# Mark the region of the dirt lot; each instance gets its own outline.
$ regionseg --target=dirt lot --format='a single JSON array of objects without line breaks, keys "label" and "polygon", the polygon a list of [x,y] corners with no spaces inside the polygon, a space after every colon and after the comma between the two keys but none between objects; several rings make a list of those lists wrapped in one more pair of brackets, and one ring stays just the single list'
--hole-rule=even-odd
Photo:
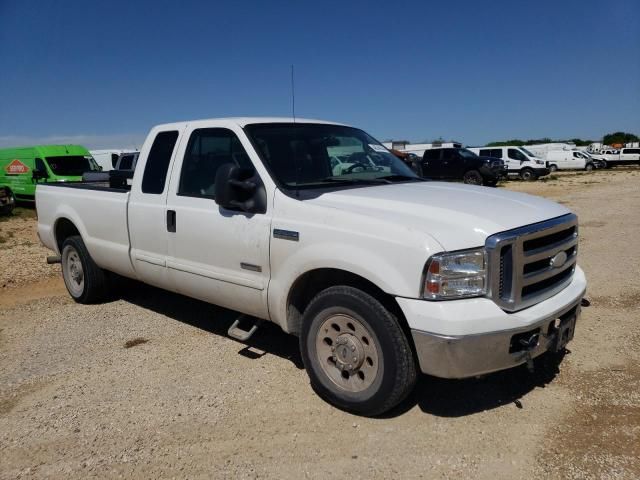
[{"label": "dirt lot", "polygon": [[580,263],[588,275],[590,307],[585,308],[574,340],[560,364],[554,358],[541,358],[533,375],[522,368],[466,381],[447,381],[423,376],[413,396],[385,418],[369,419],[348,415],[324,403],[311,390],[297,351],[297,339],[265,326],[247,346],[224,336],[235,314],[138,284],[124,285],[122,298],[99,306],[80,306],[69,299],[54,267],[43,264],[47,251],[38,245],[34,219],[27,213],[0,223],[0,478],[174,477],[227,478],[326,478],[331,475],[372,478],[476,478],[480,479],[549,478],[640,478],[640,256],[637,249],[640,232],[640,170],[557,175],[543,183],[510,182],[505,188],[542,195],[564,203],[580,215]]}]

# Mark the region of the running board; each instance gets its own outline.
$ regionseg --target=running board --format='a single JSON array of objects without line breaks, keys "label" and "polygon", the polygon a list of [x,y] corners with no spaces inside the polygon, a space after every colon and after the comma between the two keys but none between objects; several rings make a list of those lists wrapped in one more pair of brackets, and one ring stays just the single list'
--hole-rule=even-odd
[{"label": "running board", "polygon": [[244,330],[239,326],[242,321],[250,318],[245,315],[240,315],[234,322],[230,327],[227,332],[229,336],[242,342],[246,341],[253,336],[263,321],[258,319],[253,320],[253,324],[249,330]]}]

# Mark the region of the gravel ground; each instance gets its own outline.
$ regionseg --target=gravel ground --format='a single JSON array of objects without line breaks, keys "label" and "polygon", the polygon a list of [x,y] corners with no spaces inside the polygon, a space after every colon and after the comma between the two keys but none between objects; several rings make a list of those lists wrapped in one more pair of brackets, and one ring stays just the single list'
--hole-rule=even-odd
[{"label": "gravel ground", "polygon": [[557,175],[543,183],[510,182],[505,188],[542,195],[563,202],[579,214],[581,228],[580,263],[588,275],[590,307],[585,308],[569,352],[562,358],[540,358],[532,375],[524,367],[462,382],[422,377],[412,397],[384,418],[370,419],[353,416],[327,405],[312,392],[297,351],[297,340],[267,324],[245,345],[224,336],[235,313],[131,282],[122,285],[119,299],[96,306],[77,305],[67,296],[59,278],[47,279],[52,269],[41,265],[47,252],[37,245],[33,219],[14,218],[0,224],[2,235],[10,231],[34,244],[25,249],[19,242],[0,245],[0,279],[10,285],[0,289],[0,478],[176,477],[185,478],[326,478],[331,475],[371,478],[473,478],[484,479],[547,478],[640,479],[640,288],[637,280],[640,258],[634,246],[640,233],[640,171],[618,171]]}]

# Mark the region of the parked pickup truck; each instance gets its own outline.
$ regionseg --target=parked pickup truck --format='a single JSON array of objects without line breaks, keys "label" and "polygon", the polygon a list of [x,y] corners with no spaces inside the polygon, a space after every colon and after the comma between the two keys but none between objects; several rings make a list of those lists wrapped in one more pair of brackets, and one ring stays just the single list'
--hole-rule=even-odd
[{"label": "parked pickup truck", "polygon": [[466,184],[490,186],[495,187],[500,179],[507,177],[507,167],[502,159],[487,157],[481,157],[464,148],[455,148],[434,148],[425,150],[423,157],[420,162],[415,163],[414,169],[422,178],[436,179],[461,180]]},{"label": "parked pickup truck", "polygon": [[603,164],[603,168],[609,168],[614,166],[629,165],[640,165],[640,148],[623,148],[619,151],[606,151],[600,154],[590,154],[595,158],[599,160]]},{"label": "parked pickup truck", "polygon": [[[276,323],[286,332],[298,336],[302,357],[314,390],[335,406],[361,414],[376,415],[391,409],[411,392],[419,371],[444,378],[472,377],[528,363],[543,352],[560,350],[572,339],[587,281],[577,264],[578,220],[566,207],[539,197],[475,186],[424,181],[366,132],[348,126],[311,120],[266,118],[208,119],[153,127],[142,148],[131,187],[115,188],[91,183],[39,184],[36,193],[39,237],[55,254],[49,260],[62,262],[62,274],[69,293],[79,303],[98,302],[106,296],[111,272],[244,313],[244,324],[235,322],[228,331],[231,336],[246,340],[264,319]],[[332,170],[331,155],[350,156],[348,169]]]}]

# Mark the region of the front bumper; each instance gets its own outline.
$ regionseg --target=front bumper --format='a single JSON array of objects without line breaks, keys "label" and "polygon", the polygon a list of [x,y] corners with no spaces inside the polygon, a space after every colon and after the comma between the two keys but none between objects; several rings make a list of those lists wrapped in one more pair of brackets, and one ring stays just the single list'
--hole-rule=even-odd
[{"label": "front bumper", "polygon": [[[550,349],[556,340],[554,324],[557,318],[563,325],[580,315],[580,304],[586,289],[584,274],[577,267],[572,283],[556,295],[538,304],[516,313],[505,313],[490,300],[485,298],[440,302],[430,302],[422,300],[397,299],[409,323],[421,371],[441,378],[466,378],[506,369],[525,363],[528,357],[535,358]],[[538,333],[537,343],[527,350],[519,346],[519,338],[527,339]]]},{"label": "front bumper", "polygon": [[545,176],[550,174],[550,169],[546,167],[542,168],[535,168],[533,169],[538,177]]}]

